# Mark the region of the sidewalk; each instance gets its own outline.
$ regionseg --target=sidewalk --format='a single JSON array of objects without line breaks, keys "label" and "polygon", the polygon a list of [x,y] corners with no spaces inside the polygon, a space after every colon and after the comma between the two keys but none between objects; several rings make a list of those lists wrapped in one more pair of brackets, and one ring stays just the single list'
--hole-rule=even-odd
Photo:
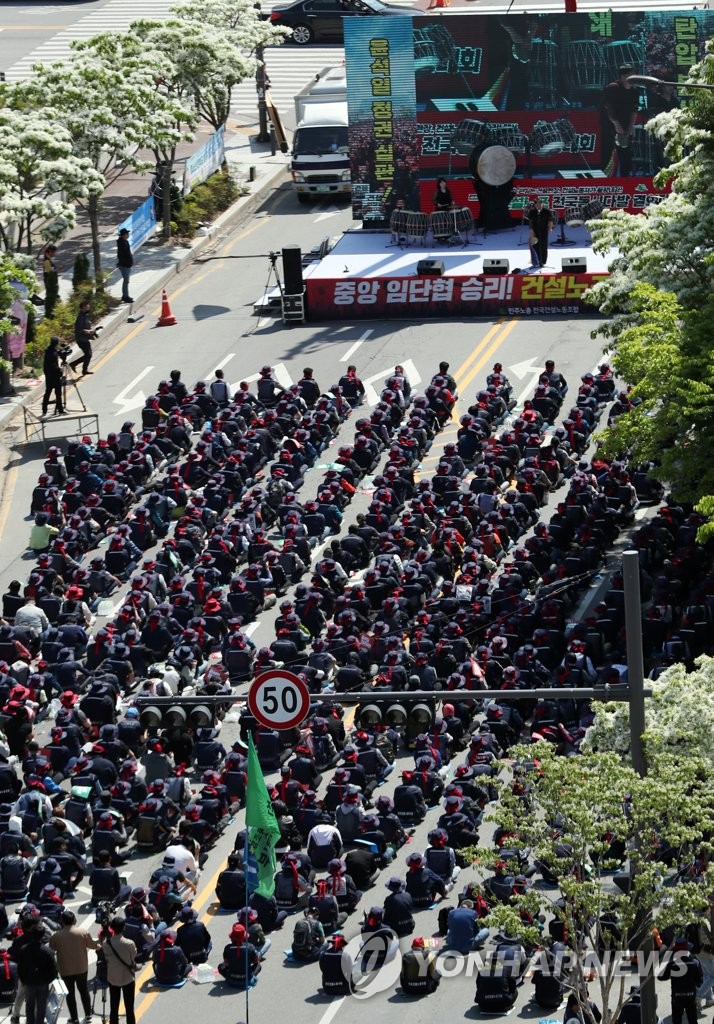
[{"label": "sidewalk", "polygon": [[[97,348],[101,354],[114,333],[130,319],[134,308],[169,284],[217,234],[231,226],[234,221],[251,215],[271,192],[287,179],[289,157],[279,152],[272,157],[269,144],[256,143],[254,136],[255,127],[239,126],[229,121],[225,145],[227,163],[239,184],[247,184],[251,191],[239,199],[189,244],[165,245],[147,242],[138,251],[131,280],[134,304],[121,306],[104,318],[102,336]],[[107,286],[110,293],[119,299],[121,292],[121,280],[116,269],[116,227],[147,198],[151,173],[144,176],[125,175],[105,192],[103,223],[111,219],[114,225],[105,232],[101,245],[104,270],[112,270]],[[83,211],[78,211],[78,224],[59,245],[60,294],[63,299],[71,295],[74,258],[79,251],[91,255],[91,244],[88,224]],[[0,430],[6,427],[20,409],[30,404],[43,393],[41,378],[13,378],[16,395],[0,397]],[[182,146],[177,164],[177,179],[181,174],[185,159],[203,145],[212,131],[202,128],[191,145]],[[250,181],[251,169],[255,179]]]}]

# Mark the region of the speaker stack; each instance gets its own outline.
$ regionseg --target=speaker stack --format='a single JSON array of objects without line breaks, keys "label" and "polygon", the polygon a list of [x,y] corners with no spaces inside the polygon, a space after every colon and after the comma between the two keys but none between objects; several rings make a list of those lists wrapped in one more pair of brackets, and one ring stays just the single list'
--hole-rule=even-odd
[{"label": "speaker stack", "polygon": [[500,258],[490,258],[483,261],[483,273],[490,275],[508,275],[510,266],[508,259]]},{"label": "speaker stack", "polygon": [[416,271],[419,276],[432,276],[439,277],[443,275],[445,268],[443,260],[434,258],[426,258],[418,261]]},{"label": "speaker stack", "polygon": [[301,322],[305,320],[304,284],[302,270],[302,253],[299,246],[287,246],[282,249],[283,277],[282,312],[284,322]]},{"label": "speaker stack", "polygon": [[579,274],[583,274],[587,272],[587,261],[585,256],[580,256],[576,257],[563,257],[561,261],[561,271],[564,273]]}]

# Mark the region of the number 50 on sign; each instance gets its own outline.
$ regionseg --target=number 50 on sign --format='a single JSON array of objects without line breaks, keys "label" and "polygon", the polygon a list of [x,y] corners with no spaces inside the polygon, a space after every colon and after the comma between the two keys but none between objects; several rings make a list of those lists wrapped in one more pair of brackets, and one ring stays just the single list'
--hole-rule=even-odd
[{"label": "number 50 on sign", "polygon": [[252,684],[248,696],[248,708],[259,723],[268,728],[278,730],[288,730],[300,724],[308,716],[310,704],[310,695],[307,686],[294,674],[279,670],[272,670],[259,675]]}]

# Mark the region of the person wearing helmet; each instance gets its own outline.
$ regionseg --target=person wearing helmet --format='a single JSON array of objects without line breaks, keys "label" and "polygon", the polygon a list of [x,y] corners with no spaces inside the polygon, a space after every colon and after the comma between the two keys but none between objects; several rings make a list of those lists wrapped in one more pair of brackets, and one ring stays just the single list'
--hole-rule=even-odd
[{"label": "person wearing helmet", "polygon": [[403,954],[400,973],[400,982],[403,992],[408,995],[419,996],[431,994],[437,989],[441,977],[437,969],[436,962],[438,951],[427,947],[426,941],[423,936],[418,936],[413,939],[410,950]]},{"label": "person wearing helmet", "polygon": [[438,828],[429,832],[428,836],[429,846],[424,854],[424,861],[427,867],[442,879],[448,885],[453,884],[461,870],[456,866],[456,856],[454,851],[448,844],[448,834],[443,828]]}]

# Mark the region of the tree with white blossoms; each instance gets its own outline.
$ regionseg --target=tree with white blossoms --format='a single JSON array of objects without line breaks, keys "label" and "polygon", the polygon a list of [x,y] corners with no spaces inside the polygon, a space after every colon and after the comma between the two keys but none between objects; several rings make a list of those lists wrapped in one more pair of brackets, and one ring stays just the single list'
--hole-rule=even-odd
[{"label": "tree with white blossoms", "polygon": [[139,22],[131,26],[127,33],[104,33],[74,44],[75,53],[104,67],[107,73],[116,73],[126,78],[127,101],[134,104],[133,119],[125,124],[128,140],[138,146],[140,157],[146,149],[153,154],[155,165],[162,172],[164,184],[164,238],[170,238],[170,184],[179,143],[193,140],[197,119],[196,112],[186,93],[175,86],[176,68],[170,54],[146,43],[140,31],[141,26],[148,23]]},{"label": "tree with white blossoms", "polygon": [[[56,120],[70,132],[75,155],[88,159],[103,181],[105,188],[129,171],[141,174],[152,166],[142,155],[150,140],[147,125],[148,115],[152,112],[155,90],[153,81],[143,68],[136,72],[103,59],[89,48],[74,53],[72,62],[47,65],[35,65],[35,76],[21,86],[27,105],[51,107]],[[101,193],[93,190],[85,199],[79,197],[78,205],[86,208],[91,234],[95,285],[102,289],[103,281],[100,236]]]},{"label": "tree with white blossoms", "polygon": [[[509,905],[497,905],[482,923],[538,948],[539,942],[538,918],[552,915],[563,923],[569,954],[569,984],[578,999],[583,1024],[597,1024],[587,1000],[588,981],[592,983],[591,995],[602,1011],[602,1024],[615,1024],[631,983],[629,951],[641,950],[638,968],[642,984],[652,985],[652,960],[647,967],[647,955],[654,929],[704,921],[714,886],[714,868],[708,867],[695,879],[690,871],[697,854],[711,854],[710,838],[714,829],[714,796],[709,780],[708,765],[695,758],[660,757],[657,778],[640,778],[618,753],[587,753],[572,757],[557,756],[548,744],[510,748],[509,757],[515,759],[514,770],[499,780],[499,802],[487,817],[507,831],[506,846],[527,849],[538,865],[545,867],[552,885],[531,886],[525,894],[512,897]],[[482,870],[501,860],[497,849],[475,848],[467,852]],[[612,870],[623,870],[623,890],[613,883]]]},{"label": "tree with white blossoms", "polygon": [[74,155],[71,133],[58,123],[51,108],[23,109],[19,92],[12,87],[5,92],[4,105],[0,110],[0,136],[3,140],[0,152],[0,244],[5,251],[31,253],[37,228],[44,241],[59,240],[76,223],[75,200],[87,198],[92,193],[102,194],[103,184],[101,177],[85,157]]},{"label": "tree with white blossoms", "polygon": [[233,90],[236,85],[255,72],[256,60],[242,52],[220,29],[208,24],[193,21],[188,25],[182,19],[158,23],[140,22],[131,28],[138,32],[147,46],[170,54],[173,66],[171,82],[178,95],[194,104],[196,113],[217,130],[226,123],[230,112]]},{"label": "tree with white blossoms", "polygon": [[[714,657],[702,656],[696,660],[696,670],[688,673],[684,664],[676,664],[665,670],[658,679],[646,682],[652,690],[652,696],[645,699],[645,731],[643,737],[646,758],[654,771],[661,755],[700,757],[708,762],[710,772],[714,767]],[[630,724],[629,705],[624,702],[594,703],[595,723],[587,730],[582,749],[594,752],[613,752],[629,761],[630,753],[629,730]]]},{"label": "tree with white blossoms", "polygon": [[183,21],[208,25],[220,31],[225,39],[246,55],[254,55],[263,47],[280,44],[285,38],[291,34],[291,30],[273,25],[269,20],[262,20],[260,13],[260,5],[253,0],[191,0],[180,0],[171,8],[171,12]]},{"label": "tree with white blossoms", "polygon": [[[682,84],[680,92],[684,105],[654,118],[647,126],[662,144],[670,163],[655,179],[659,186],[671,185],[671,193],[640,215],[611,211],[591,223],[594,249],[602,254],[618,250],[610,265],[610,276],[591,289],[591,298],[609,318],[597,332],[608,338],[616,373],[633,388],[632,397],[641,400],[602,435],[605,455],[616,455],[628,450],[634,462],[656,462],[656,474],[670,485],[678,498],[702,503],[701,511],[712,520],[699,533],[702,540],[714,535],[714,460],[710,457],[714,444],[714,364],[711,359],[711,323],[714,316],[714,208],[710,194],[714,171],[714,93],[708,90],[689,90]],[[714,41],[708,41],[703,61],[691,69],[689,82],[714,86]]]}]

